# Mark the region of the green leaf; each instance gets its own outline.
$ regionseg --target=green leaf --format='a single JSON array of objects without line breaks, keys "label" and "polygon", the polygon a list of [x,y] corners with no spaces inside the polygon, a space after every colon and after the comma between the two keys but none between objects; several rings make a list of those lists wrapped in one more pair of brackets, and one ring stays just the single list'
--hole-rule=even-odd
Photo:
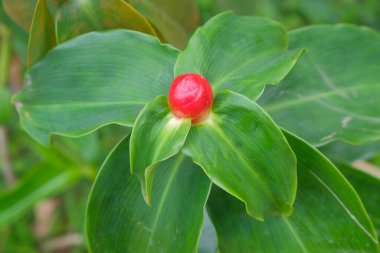
[{"label": "green leaf", "polygon": [[265,18],[249,17],[239,17],[229,12],[217,16],[210,20],[191,37],[188,47],[179,55],[175,68],[175,74],[178,75],[186,73],[197,73],[206,77],[210,83],[215,93],[217,93],[224,89],[231,90],[242,94],[254,100],[260,96],[266,84],[276,84],[280,82],[292,68],[301,54],[302,50],[287,51],[288,41],[286,30],[278,23]]},{"label": "green leaf", "polygon": [[45,198],[52,196],[63,191],[75,183],[80,177],[80,171],[77,169],[60,165],[62,164],[48,162],[44,162],[34,168],[23,178],[19,182],[16,186],[7,192],[0,193],[0,225],[8,224],[14,221],[27,210],[33,207],[37,203]]},{"label": "green leaf", "polygon": [[4,8],[9,16],[20,26],[26,31],[29,32],[30,28],[33,18],[33,14],[38,1],[39,0],[2,0],[4,7]]},{"label": "green leaf", "polygon": [[7,87],[1,86],[0,84],[0,124],[3,124],[8,122],[11,117],[12,111],[12,107],[10,101],[11,94]]},{"label": "green leaf", "polygon": [[246,215],[243,205],[238,201],[220,189],[213,187],[210,197],[207,204],[209,214],[218,234],[220,253],[250,252],[283,253],[302,253],[311,252],[315,253],[338,252],[378,252],[378,244],[376,234],[365,210],[358,196],[352,187],[333,165],[320,153],[305,142],[287,133],[288,140],[298,159],[298,190],[293,213],[290,217],[278,216],[269,218],[264,222],[259,222]]},{"label": "green leaf", "polygon": [[196,0],[183,0],[179,1],[165,0],[127,0],[139,11],[155,24],[161,32],[166,40],[175,46],[180,49],[184,49],[187,43],[187,36],[197,27],[199,19],[199,13]]},{"label": "green leaf", "polygon": [[157,36],[156,32],[148,20],[126,2],[122,0],[88,0],[86,1],[72,1],[67,3],[60,8],[56,15],[57,33],[58,42],[61,43],[82,34],[93,31],[106,30],[120,28],[139,31],[152,35]]},{"label": "green leaf", "polygon": [[129,174],[129,138],[125,138],[114,150],[104,164],[96,180],[89,199],[86,222],[87,236],[90,251],[94,253],[115,252],[135,253],[140,252],[152,253],[165,252],[171,252],[192,253],[196,252],[197,245],[202,227],[204,206],[208,196],[211,184],[207,177],[199,167],[193,164],[191,160],[180,154],[159,164],[155,177],[151,207],[147,206],[141,194],[140,184],[136,176]]},{"label": "green leaf", "polygon": [[331,143],[330,143],[319,148],[320,151],[329,158],[335,161],[345,162],[349,163],[358,160],[362,159],[366,160],[374,157],[380,153],[380,141],[376,141],[363,145],[351,145],[345,142],[341,141],[336,141]]},{"label": "green leaf", "polygon": [[281,85],[269,88],[264,94],[261,103],[266,111],[272,116],[279,125],[288,130],[295,133],[315,146],[319,146],[338,139],[357,144],[363,144],[380,138],[380,110],[373,109],[378,107],[378,99],[380,95],[380,34],[370,29],[346,25],[338,25],[332,26],[325,25],[321,26],[314,26],[290,32],[290,49],[306,48],[306,53],[290,74],[285,78]]},{"label": "green leaf", "polygon": [[291,213],[296,191],[296,160],[293,153],[281,131],[258,105],[245,97],[229,91],[225,91],[216,97],[209,118],[203,123],[192,127],[184,147],[183,152],[192,158],[194,162],[201,166],[214,183],[239,199],[245,202],[248,214],[257,219],[263,220],[264,216],[282,213],[286,215]]},{"label": "green leaf", "polygon": [[90,132],[106,124],[115,123],[132,126],[139,112],[147,102],[159,95],[167,93],[173,78],[173,67],[178,51],[167,45],[160,44],[158,40],[150,36],[137,32],[120,30],[105,32],[96,32],[83,35],[76,38],[55,48],[29,70],[25,78],[24,88],[14,99],[19,112],[21,125],[34,139],[46,145],[49,143],[49,136],[53,133],[68,136],[80,136]]},{"label": "green leaf", "polygon": [[55,30],[55,26],[54,21],[49,12],[48,7],[45,0],[39,0],[36,7],[31,27],[28,48],[28,65],[32,65],[36,62],[50,50],[56,46]]},{"label": "green leaf", "polygon": [[357,192],[361,198],[366,209],[375,227],[378,236],[380,236],[380,193],[379,195],[380,189],[380,178],[376,177],[354,168],[348,165],[343,165],[345,164],[338,163],[338,167],[341,172],[346,176],[349,181],[354,187]]},{"label": "green leaf", "polygon": [[165,96],[159,96],[151,102],[146,105],[137,118],[131,134],[130,149],[130,162],[131,172],[137,175],[141,183],[143,195],[149,206],[151,202],[151,192],[155,170],[159,163],[173,156],[178,153],[184,144],[187,135],[191,126],[191,119],[179,119],[172,114],[171,109]]}]

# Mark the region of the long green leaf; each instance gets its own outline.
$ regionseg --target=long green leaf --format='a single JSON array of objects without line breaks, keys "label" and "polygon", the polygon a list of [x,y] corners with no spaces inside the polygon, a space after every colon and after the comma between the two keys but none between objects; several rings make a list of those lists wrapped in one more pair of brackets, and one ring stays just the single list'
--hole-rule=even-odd
[{"label": "long green leaf", "polygon": [[80,170],[52,163],[46,162],[39,165],[34,168],[23,178],[20,181],[15,187],[7,192],[0,193],[0,225],[3,225],[12,222],[35,204],[43,199],[54,195],[68,188],[80,178]]},{"label": "long green leaf", "polygon": [[268,19],[253,17],[239,17],[229,12],[217,16],[210,20],[191,37],[188,47],[180,54],[175,67],[175,74],[178,75],[186,73],[197,73],[206,77],[212,86],[215,93],[217,93],[224,89],[231,90],[242,94],[254,100],[261,94],[266,84],[278,84],[292,68],[300,55],[302,50],[288,51],[288,40],[286,30],[278,23]]},{"label": "long green leaf", "polygon": [[377,236],[358,196],[352,187],[333,165],[320,153],[305,142],[287,133],[288,140],[298,159],[298,191],[293,213],[290,217],[278,216],[269,218],[264,222],[259,222],[246,215],[243,205],[238,201],[218,188],[214,187],[207,204],[210,217],[214,224],[218,235],[220,252],[225,253],[255,252],[276,253],[288,253],[365,252],[378,253],[378,245]]},{"label": "long green leaf", "polygon": [[118,145],[107,159],[96,180],[91,193],[87,209],[87,217],[86,222],[88,243],[92,253],[116,252],[133,253],[141,252],[148,253],[171,252],[192,253],[196,252],[197,244],[203,224],[203,211],[209,192],[211,184],[207,177],[200,168],[195,165],[187,158],[180,154],[158,165],[153,188],[152,205],[148,208],[141,194],[140,184],[136,176],[129,173],[129,138],[127,138]]},{"label": "long green leaf", "polygon": [[156,32],[148,20],[127,3],[122,0],[90,0],[88,1],[72,1],[67,3],[60,8],[56,15],[57,34],[57,38],[60,43],[84,33],[93,31],[106,30],[120,28],[139,31],[152,35],[157,36]]},{"label": "long green leaf", "polygon": [[375,227],[378,236],[380,236],[380,178],[377,178],[371,175],[347,165],[338,162],[338,167],[341,172],[346,176],[349,181],[354,187],[357,192],[361,198],[366,209]]},{"label": "long green leaf", "polygon": [[370,29],[346,25],[338,25],[332,26],[324,25],[322,26],[314,26],[297,30],[290,33],[290,48],[294,50],[306,47],[306,53],[290,74],[284,80],[281,85],[269,88],[264,95],[261,103],[266,111],[271,115],[280,126],[298,135],[314,145],[319,146],[334,140],[341,139],[351,143],[363,144],[380,138],[380,113],[378,99],[380,95],[380,34]]},{"label": "long green leaf", "polygon": [[172,114],[171,109],[165,96],[159,96],[151,102],[146,105],[137,118],[131,135],[130,148],[130,162],[131,172],[137,175],[142,185],[142,192],[147,203],[150,204],[151,200],[151,192],[155,170],[159,163],[173,156],[178,153],[184,144],[187,135],[191,126],[191,119],[179,119]]},{"label": "long green leaf", "polygon": [[48,7],[45,0],[39,0],[36,7],[30,31],[28,49],[28,64],[31,65],[37,61],[43,56],[50,50],[56,46],[55,29],[54,21],[49,12]]},{"label": "long green leaf", "polygon": [[69,136],[80,136],[106,124],[115,123],[131,126],[140,111],[147,102],[159,95],[166,94],[173,79],[173,67],[178,51],[167,45],[160,44],[158,40],[150,36],[137,32],[120,30],[105,32],[96,32],[83,35],[76,38],[55,48],[29,70],[25,78],[24,88],[14,99],[19,110],[21,125],[35,140],[47,145],[49,141],[49,136],[53,133]]},{"label": "long green leaf", "polygon": [[239,199],[245,202],[248,213],[254,218],[263,220],[265,215],[271,215],[280,213],[288,215],[291,213],[296,191],[296,160],[293,153],[281,131],[258,105],[245,97],[229,91],[225,91],[216,97],[211,113],[206,122],[192,127],[184,147],[183,152],[192,158],[194,162],[201,166],[214,183]]}]

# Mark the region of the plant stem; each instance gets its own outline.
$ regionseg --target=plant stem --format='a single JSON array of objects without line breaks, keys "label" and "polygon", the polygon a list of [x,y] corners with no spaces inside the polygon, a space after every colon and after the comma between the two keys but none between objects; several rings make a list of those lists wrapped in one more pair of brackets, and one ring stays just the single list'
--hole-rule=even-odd
[{"label": "plant stem", "polygon": [[0,126],[0,157],[2,170],[4,178],[6,183],[9,187],[13,186],[16,180],[12,170],[11,164],[7,147],[8,143],[7,128],[3,126]]},{"label": "plant stem", "polygon": [[[0,49],[0,86],[4,86],[7,85],[8,81],[10,66],[11,49],[10,40],[10,32],[6,26],[0,23],[0,40],[1,44]],[[10,187],[14,185],[15,181],[15,177],[12,170],[11,163],[8,150],[8,132],[6,126],[0,125],[0,158],[3,175],[6,183]]]},{"label": "plant stem", "polygon": [[0,24],[0,40],[1,44],[0,51],[0,85],[6,85],[8,81],[10,65],[11,52],[10,37],[10,32],[8,28],[4,25]]}]

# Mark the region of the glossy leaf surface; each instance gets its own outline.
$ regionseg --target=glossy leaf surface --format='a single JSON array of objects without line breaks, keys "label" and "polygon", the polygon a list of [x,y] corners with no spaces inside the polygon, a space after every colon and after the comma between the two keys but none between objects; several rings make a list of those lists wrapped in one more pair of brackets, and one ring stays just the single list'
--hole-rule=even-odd
[{"label": "glossy leaf surface", "polygon": [[288,44],[287,31],[278,23],[268,19],[253,17],[240,17],[230,13],[224,13],[213,18],[202,27],[197,30],[190,40],[188,46],[180,55],[176,63],[175,72],[176,76],[187,73],[195,73],[203,75],[210,83],[215,94],[224,89],[231,90],[244,95],[252,99],[256,99],[262,92],[266,84],[278,84],[292,68],[296,62],[302,50],[287,51]]},{"label": "glossy leaf surface", "polygon": [[306,47],[306,52],[300,61],[293,70],[284,80],[281,85],[269,88],[265,93],[261,102],[266,110],[280,126],[298,135],[314,145],[320,146],[336,139],[342,139],[351,143],[363,144],[380,138],[380,112],[378,102],[380,95],[380,34],[370,29],[346,25],[331,26],[326,25],[322,26],[315,26],[297,30],[290,33],[290,48],[294,50]]},{"label": "glossy leaf surface", "polygon": [[160,44],[158,40],[150,36],[131,31],[117,30],[116,31],[89,33],[76,38],[55,48],[28,71],[25,80],[24,89],[14,99],[18,108],[21,123],[25,130],[36,140],[44,144],[48,144],[50,134],[55,133],[68,136],[80,136],[106,124],[115,123],[132,126],[139,112],[148,101],[161,94],[166,94],[173,78],[173,67],[178,51],[167,45]]},{"label": "glossy leaf surface", "polygon": [[73,185],[80,177],[80,172],[76,169],[56,164],[44,163],[33,168],[24,178],[23,177],[15,187],[7,192],[3,192],[0,196],[0,225],[12,222],[30,208],[32,208],[35,204],[44,199],[62,191]]},{"label": "glossy leaf surface", "polygon": [[156,32],[150,23],[138,12],[131,6],[123,0],[88,0],[86,1],[72,1],[67,3],[60,8],[57,14],[56,22],[57,26],[57,38],[60,43],[85,33],[93,31],[106,30],[120,28],[139,31],[148,34],[156,36]]},{"label": "glossy leaf surface", "polygon": [[214,183],[244,202],[248,213],[254,218],[263,220],[265,216],[281,213],[288,215],[292,212],[292,207],[296,191],[296,161],[294,155],[281,131],[258,105],[245,97],[229,91],[225,91],[216,97],[209,118],[203,123],[192,127],[184,147],[183,152],[192,158],[194,162],[201,166]]},{"label": "glossy leaf surface", "polygon": [[173,156],[178,153],[184,144],[187,135],[191,126],[191,119],[179,119],[172,114],[167,98],[163,96],[159,96],[151,102],[146,105],[137,118],[132,131],[130,145],[131,172],[137,175],[142,185],[142,192],[147,203],[150,204],[151,200],[151,192],[155,170],[159,163]]},{"label": "glossy leaf surface", "polygon": [[55,30],[55,26],[53,18],[50,13],[47,5],[45,0],[39,0],[37,5],[35,11],[30,31],[29,39],[28,52],[28,64],[31,65],[36,62],[50,50],[56,46]]},{"label": "glossy leaf surface", "polygon": [[366,209],[375,227],[378,236],[380,236],[380,211],[379,213],[380,207],[380,178],[377,178],[364,172],[354,168],[348,165],[338,164],[339,169],[349,181],[353,186],[358,193],[361,198]]},{"label": "glossy leaf surface", "polygon": [[87,209],[87,238],[92,253],[117,252],[133,253],[140,252],[152,253],[167,252],[196,253],[197,245],[203,223],[203,210],[209,193],[210,181],[200,168],[192,163],[191,160],[180,154],[164,162],[160,163],[157,169],[153,186],[151,207],[147,206],[141,193],[139,181],[135,175],[129,173],[129,139],[127,138],[118,145],[111,154],[103,166],[92,190]]},{"label": "glossy leaf surface", "polygon": [[186,47],[188,34],[194,30],[198,24],[199,18],[199,13],[196,0],[183,0],[179,1],[165,0],[128,0],[133,6],[156,25],[166,40],[181,50]]},{"label": "glossy leaf surface", "polygon": [[297,138],[288,134],[287,138],[298,159],[298,189],[293,214],[289,217],[279,216],[271,217],[263,222],[259,222],[246,215],[243,205],[238,201],[217,187],[213,188],[207,205],[209,214],[218,234],[220,253],[226,253],[239,252],[294,253],[359,252],[378,252],[378,242],[372,225],[357,194],[349,183],[329,161],[309,145]]}]

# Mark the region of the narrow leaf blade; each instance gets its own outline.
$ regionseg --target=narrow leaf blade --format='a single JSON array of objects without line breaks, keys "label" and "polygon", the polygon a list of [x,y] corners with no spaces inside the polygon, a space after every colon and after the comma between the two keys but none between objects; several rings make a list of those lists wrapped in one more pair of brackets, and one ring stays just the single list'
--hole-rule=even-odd
[{"label": "narrow leaf blade", "polygon": [[0,196],[0,225],[3,225],[12,222],[26,211],[31,208],[40,201],[46,198],[63,191],[71,186],[76,182],[77,182],[81,175],[79,170],[56,164],[52,164],[47,162],[36,166],[23,178],[20,181],[15,187],[7,192],[3,192]]},{"label": "narrow leaf blade", "polygon": [[49,11],[45,0],[39,0],[36,7],[30,31],[28,49],[28,65],[30,66],[36,62],[50,50],[56,46],[55,30],[55,26],[54,21]]}]

